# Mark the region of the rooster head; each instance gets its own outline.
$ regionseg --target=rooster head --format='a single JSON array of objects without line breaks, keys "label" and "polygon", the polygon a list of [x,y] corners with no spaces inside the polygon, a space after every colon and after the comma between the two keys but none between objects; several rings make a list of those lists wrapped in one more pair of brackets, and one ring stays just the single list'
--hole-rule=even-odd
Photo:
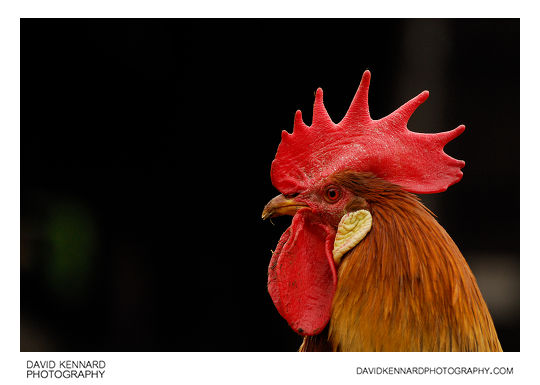
[{"label": "rooster head", "polygon": [[337,268],[343,256],[366,236],[376,218],[372,218],[368,201],[340,183],[339,173],[354,171],[371,174],[413,193],[434,193],[443,191],[461,179],[464,162],[450,157],[442,151],[445,144],[461,134],[466,127],[462,125],[451,131],[434,134],[416,133],[408,130],[407,123],[412,113],[428,98],[428,91],[423,92],[383,119],[371,120],[367,99],[371,72],[365,71],[357,92],[344,118],[336,125],[330,118],[324,106],[322,89],[317,90],[314,106],[312,125],[308,126],[303,122],[301,112],[297,111],[292,135],[283,130],[281,142],[271,168],[272,183],[281,193],[267,204],[263,211],[263,219],[284,215],[293,215],[291,226],[283,233],[272,256],[268,272],[268,289],[276,308],[294,330],[301,335],[316,335],[324,329],[330,319],[332,304],[337,282]]}]

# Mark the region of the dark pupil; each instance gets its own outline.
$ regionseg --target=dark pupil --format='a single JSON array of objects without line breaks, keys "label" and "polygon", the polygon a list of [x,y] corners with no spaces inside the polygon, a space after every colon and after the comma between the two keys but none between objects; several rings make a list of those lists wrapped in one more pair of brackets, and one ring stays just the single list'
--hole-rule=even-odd
[{"label": "dark pupil", "polygon": [[330,189],[328,192],[328,194],[331,199],[335,199],[337,195],[336,191],[334,189]]}]

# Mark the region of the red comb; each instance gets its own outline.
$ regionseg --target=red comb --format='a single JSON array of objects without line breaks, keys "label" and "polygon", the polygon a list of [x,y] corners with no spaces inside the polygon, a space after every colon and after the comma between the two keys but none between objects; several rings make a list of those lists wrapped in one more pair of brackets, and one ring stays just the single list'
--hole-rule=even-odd
[{"label": "red comb", "polygon": [[293,133],[282,132],[282,139],[271,169],[272,184],[285,195],[305,191],[309,186],[338,171],[348,169],[358,171],[368,171],[411,192],[418,193],[435,193],[444,191],[451,185],[461,180],[462,175],[461,169],[466,163],[453,158],[444,153],[443,148],[446,144],[461,134],[466,127],[462,125],[451,131],[432,134],[416,133],[408,130],[407,123],[411,115],[428,98],[428,91],[424,91],[389,115],[379,120],[372,120],[369,113],[368,96],[370,72],[365,70],[361,82],[347,113],[339,124],[333,123],[324,106],[322,89],[317,89],[313,112],[313,121],[310,127],[303,122],[300,110],[296,112]]}]

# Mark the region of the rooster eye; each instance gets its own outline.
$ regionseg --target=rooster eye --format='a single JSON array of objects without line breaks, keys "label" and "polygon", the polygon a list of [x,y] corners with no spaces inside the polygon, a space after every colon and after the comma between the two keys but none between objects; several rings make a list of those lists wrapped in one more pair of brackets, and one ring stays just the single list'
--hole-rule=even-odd
[{"label": "rooster eye", "polygon": [[325,198],[328,202],[332,203],[338,201],[341,195],[340,191],[337,187],[333,186],[328,186],[326,189],[325,194]]}]

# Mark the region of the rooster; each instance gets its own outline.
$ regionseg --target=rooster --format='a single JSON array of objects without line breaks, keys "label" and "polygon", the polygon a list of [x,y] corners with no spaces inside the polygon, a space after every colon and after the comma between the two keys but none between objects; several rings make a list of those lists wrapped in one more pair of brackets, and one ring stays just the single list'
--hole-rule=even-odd
[{"label": "rooster", "polygon": [[416,133],[408,130],[407,123],[412,114],[430,93],[424,91],[391,114],[379,120],[371,120],[368,104],[370,72],[366,70],[350,107],[340,123],[334,124],[324,107],[322,89],[317,90],[314,104],[312,126],[305,125],[300,111],[296,111],[293,133],[282,132],[282,139],[271,168],[272,183],[281,193],[267,204],[263,211],[263,219],[284,215],[293,215],[291,226],[282,235],[272,256],[268,270],[268,290],[277,309],[293,330],[304,337],[300,351],[502,351],[488,308],[470,269],[455,243],[414,193],[439,193],[461,180],[464,163],[445,154],[442,148],[465,130],[463,124],[452,131],[433,134]]}]

